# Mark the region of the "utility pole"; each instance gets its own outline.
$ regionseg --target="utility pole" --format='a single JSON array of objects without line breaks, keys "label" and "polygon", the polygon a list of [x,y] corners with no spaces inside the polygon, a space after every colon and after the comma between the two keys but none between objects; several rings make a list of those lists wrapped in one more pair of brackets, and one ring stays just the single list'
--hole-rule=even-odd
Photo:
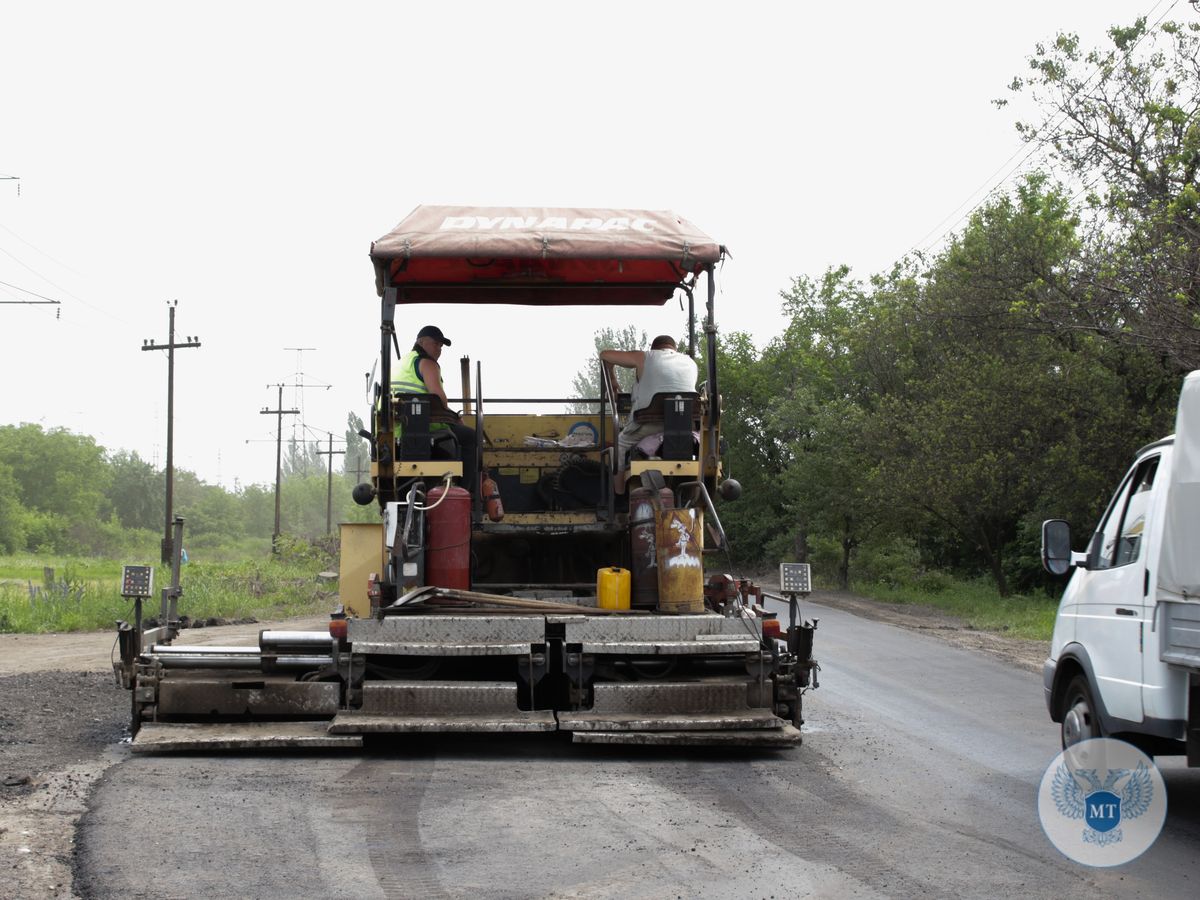
[{"label": "utility pole", "polygon": [[201,346],[198,337],[188,336],[184,342],[175,342],[175,314],[178,300],[168,303],[169,315],[169,338],[167,344],[157,344],[151,339],[144,340],[141,350],[145,351],[166,349],[168,353],[167,445],[166,452],[166,476],[165,523],[164,536],[161,546],[161,562],[170,563],[173,555],[173,409],[174,377],[174,350],[186,348],[197,348]]},{"label": "utility pole", "polygon": [[327,492],[327,535],[332,533],[331,522],[332,496],[332,468],[334,455],[344,455],[346,451],[332,451],[332,445],[333,437],[332,433],[328,433],[328,442],[329,449],[326,451],[317,450],[317,454],[328,454],[329,458],[328,467]]},{"label": "utility pole", "polygon": [[283,384],[278,384],[278,404],[275,410],[263,408],[260,414],[275,414],[277,418],[277,448],[275,494],[274,528],[272,539],[272,546],[273,552],[278,552],[278,541],[281,531],[281,457],[282,435],[282,414],[299,415],[300,409],[283,410],[282,401]]}]

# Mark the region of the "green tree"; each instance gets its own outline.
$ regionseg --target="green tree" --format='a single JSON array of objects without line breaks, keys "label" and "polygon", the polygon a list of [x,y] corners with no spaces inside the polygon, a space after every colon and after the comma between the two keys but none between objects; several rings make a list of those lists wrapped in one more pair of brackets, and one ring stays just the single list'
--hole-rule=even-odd
[{"label": "green tree", "polygon": [[239,497],[245,533],[251,536],[268,539],[272,534],[274,525],[274,487],[253,484],[242,488]]},{"label": "green tree", "polygon": [[739,563],[757,562],[774,555],[806,560],[805,522],[797,520],[783,488],[785,472],[793,460],[797,435],[795,429],[804,428],[802,417],[794,417],[785,422],[771,414],[772,405],[789,403],[788,390],[804,383],[793,348],[779,339],[760,352],[748,334],[734,331],[719,343],[717,363],[721,388],[721,430],[728,447],[723,474],[741,482],[744,496],[737,501],[721,504],[720,514]]},{"label": "green tree", "polygon": [[219,486],[202,484],[197,492],[196,498],[186,506],[180,507],[180,514],[185,517],[186,534],[197,535],[208,534],[226,538],[239,538],[245,533],[245,524],[238,498]]},{"label": "green tree", "polygon": [[345,434],[345,454],[343,458],[342,470],[354,483],[369,478],[370,467],[370,449],[369,442],[361,436],[359,432],[365,429],[363,421],[356,413],[350,412],[347,417],[347,428]]},{"label": "green tree", "polygon": [[306,477],[319,474],[325,470],[327,463],[320,451],[324,448],[319,440],[299,440],[293,437],[286,442],[283,451],[282,467],[284,476],[297,476]]},{"label": "green tree", "polygon": [[0,426],[0,463],[7,467],[15,484],[18,503],[24,509],[23,526],[27,545],[62,552],[89,552],[105,540],[109,510],[105,493],[111,476],[104,458],[104,450],[89,436],[77,435],[59,427],[46,432],[39,426],[27,423],[19,426]]},{"label": "green tree", "polygon": [[[878,455],[866,439],[868,421],[880,396],[890,390],[889,378],[897,369],[894,360],[880,366],[881,346],[872,334],[875,294],[895,288],[882,278],[867,286],[852,278],[848,267],[830,268],[819,280],[798,277],[782,298],[789,325],[781,336],[770,343],[755,362],[745,340],[739,347],[740,360],[723,369],[727,394],[737,395],[726,403],[737,413],[726,420],[732,455],[742,457],[740,471],[749,469],[756,484],[754,509],[744,516],[758,519],[759,545],[772,557],[808,558],[810,534],[833,539],[839,548],[837,581],[848,587],[852,553],[876,527],[883,513],[872,486]],[[743,515],[730,513],[734,523],[743,524]]]},{"label": "green tree", "polygon": [[0,553],[15,553],[26,549],[25,512],[20,502],[18,485],[9,466],[0,461]]},{"label": "green tree", "polygon": [[[904,387],[882,397],[870,437],[880,452],[879,482],[895,504],[918,514],[917,523],[976,558],[993,577],[1002,596],[1009,592],[1010,570],[1005,557],[1030,512],[1043,506],[1062,478],[1082,478],[1100,472],[1106,482],[1113,476],[1113,436],[1127,437],[1137,426],[1139,404],[1114,386],[1114,364],[1137,361],[1107,343],[1034,327],[1037,309],[1069,289],[1067,270],[1077,249],[1076,222],[1061,191],[1046,186],[1045,179],[1032,178],[1011,197],[1000,198],[974,214],[969,225],[931,265],[919,292],[889,296],[891,330],[897,335],[878,343],[905,347]],[[1127,451],[1116,455],[1116,467],[1123,466]]]},{"label": "green tree", "polygon": [[150,463],[141,459],[137,453],[122,450],[109,455],[108,462],[111,478],[105,495],[123,527],[156,530],[163,525],[165,495],[165,475]]},{"label": "green tree", "polygon": [[[645,331],[632,324],[619,329],[606,327],[595,332],[594,337],[595,351],[575,375],[572,382],[572,396],[584,399],[593,399],[601,397],[599,353],[606,349],[644,349],[649,346],[649,338]],[[616,372],[620,392],[629,392],[635,380],[633,370],[617,368]],[[568,411],[577,414],[598,413],[598,404],[581,402],[569,405]]]},{"label": "green tree", "polygon": [[1029,75],[1013,80],[1012,91],[1028,91],[1045,115],[1044,124],[1017,123],[1026,141],[1051,147],[1055,164],[1084,193],[1096,227],[1089,235],[1086,258],[1075,269],[1077,289],[1046,297],[1037,309],[1045,323],[1059,329],[1084,330],[1161,354],[1183,371],[1200,366],[1200,85],[1200,23],[1165,22],[1151,29],[1141,17],[1130,27],[1115,27],[1109,30],[1110,47],[1084,50],[1075,34],[1060,33],[1050,45],[1038,45],[1029,62]]},{"label": "green tree", "polygon": [[111,477],[104,461],[104,451],[90,436],[73,434],[62,427],[44,431],[40,426],[26,423],[19,426],[0,426],[0,459],[10,467],[17,484],[22,504],[28,508],[55,514],[68,514],[78,518],[99,518],[105,506],[104,492]]}]

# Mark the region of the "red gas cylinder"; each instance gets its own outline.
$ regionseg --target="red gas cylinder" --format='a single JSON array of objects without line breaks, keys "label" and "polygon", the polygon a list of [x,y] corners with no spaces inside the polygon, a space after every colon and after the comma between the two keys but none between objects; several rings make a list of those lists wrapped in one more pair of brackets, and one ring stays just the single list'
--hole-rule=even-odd
[{"label": "red gas cylinder", "polygon": [[429,491],[426,497],[427,540],[425,554],[425,584],[464,590],[470,590],[471,497],[468,491],[459,487],[450,487],[448,493],[440,486]]}]

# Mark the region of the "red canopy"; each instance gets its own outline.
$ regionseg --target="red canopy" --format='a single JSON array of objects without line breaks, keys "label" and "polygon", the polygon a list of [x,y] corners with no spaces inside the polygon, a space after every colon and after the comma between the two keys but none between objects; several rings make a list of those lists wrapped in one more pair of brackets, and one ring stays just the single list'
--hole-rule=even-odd
[{"label": "red canopy", "polygon": [[372,244],[371,253],[380,295],[388,286],[400,287],[398,302],[450,302],[545,304],[664,304],[681,285],[720,260],[723,248],[687,221],[668,211],[420,206],[385,236]]}]

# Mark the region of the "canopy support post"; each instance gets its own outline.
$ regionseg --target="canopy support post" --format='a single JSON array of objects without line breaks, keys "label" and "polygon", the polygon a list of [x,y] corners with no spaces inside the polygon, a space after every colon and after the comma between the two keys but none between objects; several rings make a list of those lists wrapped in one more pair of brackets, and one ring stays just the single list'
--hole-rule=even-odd
[{"label": "canopy support post", "polygon": [[390,435],[393,431],[392,410],[390,389],[391,377],[391,350],[395,335],[394,322],[398,291],[396,287],[389,287],[384,290],[381,303],[381,341],[380,362],[381,394],[378,423],[376,430],[377,435],[385,433]]}]

